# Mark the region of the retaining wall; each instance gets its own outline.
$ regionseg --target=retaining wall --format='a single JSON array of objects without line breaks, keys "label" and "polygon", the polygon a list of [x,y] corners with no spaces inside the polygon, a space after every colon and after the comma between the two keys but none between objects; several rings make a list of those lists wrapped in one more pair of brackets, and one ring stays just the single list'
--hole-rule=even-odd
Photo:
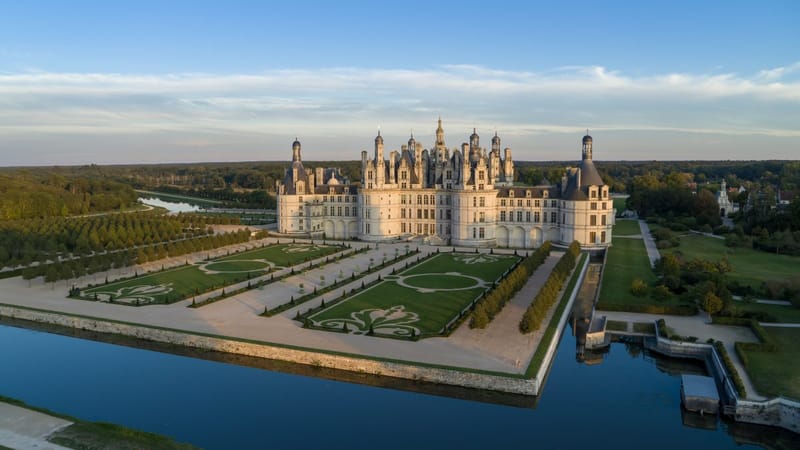
[{"label": "retaining wall", "polygon": [[109,334],[115,334],[193,348],[223,352],[341,370],[427,382],[527,395],[537,395],[540,385],[538,379],[525,379],[517,377],[470,372],[453,369],[420,366],[409,363],[381,361],[353,356],[331,354],[307,349],[289,348],[265,343],[247,342],[219,336],[208,336],[179,331],[70,315],[52,312],[17,307],[9,305],[0,305],[0,315],[36,322]]}]

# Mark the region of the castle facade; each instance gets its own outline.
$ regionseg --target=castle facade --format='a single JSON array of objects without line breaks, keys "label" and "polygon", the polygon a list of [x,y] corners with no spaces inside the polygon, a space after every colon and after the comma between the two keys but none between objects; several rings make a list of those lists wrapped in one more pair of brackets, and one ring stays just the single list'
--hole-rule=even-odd
[{"label": "castle facade", "polygon": [[514,183],[514,167],[511,148],[501,149],[501,138],[495,133],[491,140],[491,149],[482,148],[476,131],[458,148],[448,149],[440,118],[432,148],[426,149],[411,136],[407,144],[385,155],[383,138],[379,132],[374,141],[374,152],[371,158],[365,150],[361,154],[361,184],[350,183],[335,169],[306,169],[302,163],[300,142],[294,141],[292,162],[283,180],[276,183],[278,233],[334,239],[358,239],[366,241],[381,241],[420,238],[432,244],[483,247],[535,248],[546,240],[567,244],[577,239],[583,247],[602,247],[610,244],[615,211],[608,190],[592,161],[592,138],[587,133],[582,142],[582,160],[577,167],[567,168],[560,183],[535,186],[521,186]]}]

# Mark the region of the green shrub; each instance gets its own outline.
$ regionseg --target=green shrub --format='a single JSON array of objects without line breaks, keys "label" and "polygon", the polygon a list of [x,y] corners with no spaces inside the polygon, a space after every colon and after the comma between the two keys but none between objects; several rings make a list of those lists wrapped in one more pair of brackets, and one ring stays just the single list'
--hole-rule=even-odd
[{"label": "green shrub", "polygon": [[634,295],[638,297],[642,297],[646,295],[648,291],[648,287],[647,283],[639,278],[635,278],[631,283],[630,292]]},{"label": "green shrub", "polygon": [[[739,396],[743,398],[747,396],[745,387],[743,382],[723,344],[721,341],[715,341],[713,344],[727,370],[730,375]],[[737,354],[741,357],[738,345],[740,343],[736,343]]]}]

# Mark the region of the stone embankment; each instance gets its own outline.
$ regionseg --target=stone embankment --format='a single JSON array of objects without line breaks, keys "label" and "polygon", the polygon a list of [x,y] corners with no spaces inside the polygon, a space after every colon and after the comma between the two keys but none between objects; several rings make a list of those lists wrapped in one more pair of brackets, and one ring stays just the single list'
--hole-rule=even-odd
[{"label": "stone embankment", "polygon": [[469,371],[456,368],[437,367],[400,361],[387,361],[343,354],[328,353],[307,349],[260,342],[240,340],[221,336],[196,334],[182,331],[52,312],[0,304],[0,315],[40,323],[101,333],[128,336],[134,338],[204,350],[208,350],[283,361],[313,366],[410,380],[527,395],[537,395],[540,387],[539,378],[527,379],[509,374]]}]

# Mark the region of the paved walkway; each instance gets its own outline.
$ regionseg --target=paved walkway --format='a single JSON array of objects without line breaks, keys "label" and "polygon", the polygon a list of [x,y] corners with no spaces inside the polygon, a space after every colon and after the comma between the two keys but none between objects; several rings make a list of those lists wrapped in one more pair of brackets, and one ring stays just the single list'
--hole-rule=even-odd
[{"label": "paved walkway", "polygon": [[800,328],[800,323],[777,323],[763,322],[759,322],[760,325],[766,327],[772,327],[793,328]]},{"label": "paved walkway", "polygon": [[[485,329],[470,329],[467,321],[453,333],[449,339],[462,346],[476,349],[500,356],[521,371],[525,371],[546,327],[542,327],[538,332],[525,335],[519,332],[519,324],[525,311],[549,276],[553,268],[563,253],[557,253],[553,252],[528,280],[528,281],[506,305]],[[542,323],[548,323],[549,317]]]},{"label": "paved walkway", "polygon": [[734,347],[734,342],[759,342],[749,327],[732,326],[713,324],[708,323],[706,314],[700,314],[693,316],[670,316],[623,312],[598,311],[597,313],[604,315],[610,320],[633,322],[653,322],[661,318],[665,319],[666,325],[673,330],[675,334],[685,337],[698,337],[697,342],[704,343],[709,339],[722,341],[737,371],[740,375],[746,388],[748,400],[760,401],[767,400],[764,396],[758,395]]},{"label": "paved walkway", "polygon": [[639,224],[643,241],[645,245],[646,250],[651,263],[651,267],[655,267],[655,264],[658,259],[660,259],[660,254],[656,246],[656,244],[650,232],[648,224],[643,220],[639,220]]},{"label": "paved walkway", "polygon": [[47,438],[54,433],[72,424],[72,422],[22,407],[6,403],[0,402],[0,446],[16,449],[67,449],[61,446],[47,442]]}]

